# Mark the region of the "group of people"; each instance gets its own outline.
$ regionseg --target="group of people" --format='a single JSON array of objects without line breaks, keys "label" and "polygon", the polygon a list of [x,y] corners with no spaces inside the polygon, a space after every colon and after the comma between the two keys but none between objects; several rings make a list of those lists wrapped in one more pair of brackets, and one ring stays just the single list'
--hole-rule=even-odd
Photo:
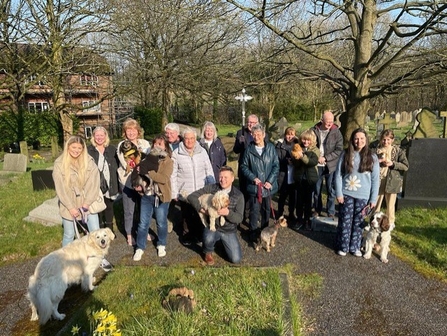
[{"label": "group of people", "polygon": [[[326,210],[328,217],[335,218],[335,198],[339,206],[336,248],[339,255],[353,254],[360,255],[362,212],[367,205],[379,210],[383,199],[387,202],[387,213],[393,226],[395,221],[394,208],[397,194],[402,186],[402,173],[409,168],[404,150],[393,144],[394,134],[390,129],[382,132],[379,145],[375,150],[369,149],[367,132],[360,128],[353,132],[347,148],[343,150],[343,138],[330,111],[325,111],[320,122],[297,136],[294,127],[285,128],[284,138],[273,145],[256,115],[247,116],[247,125],[237,132],[233,150],[239,155],[238,168],[239,189],[234,187],[235,174],[232,168],[226,165],[227,155],[213,122],[206,122],[199,137],[195,128],[186,127],[180,135],[180,127],[174,123],[166,124],[164,134],[156,135],[151,144],[143,138],[143,130],[135,119],[127,119],[123,125],[123,140],[116,147],[111,144],[107,130],[102,127],[95,127],[89,147],[80,136],[72,136],[66,141],[62,155],[55,162],[53,174],[64,231],[62,244],[66,245],[74,239],[77,219],[84,222],[90,232],[104,226],[113,230],[114,201],[121,192],[123,202],[124,226],[128,245],[135,247],[133,261],[140,261],[150,241],[155,240],[158,257],[166,256],[167,234],[171,231],[167,215],[176,208],[180,208],[182,220],[177,229],[182,243],[186,246],[201,240],[206,264],[214,264],[213,253],[216,242],[221,240],[230,262],[239,263],[242,257],[241,248],[237,235],[238,224],[244,223],[248,227],[250,240],[257,241],[261,229],[268,225],[271,216],[276,219],[283,215],[287,198],[289,207],[289,225],[296,229],[303,226],[309,230],[312,215],[320,215],[323,209],[322,190],[323,183],[327,190]],[[217,213],[226,220],[217,222],[215,232],[202,225],[199,214],[207,212],[199,201],[200,195],[223,191],[229,195],[230,201],[228,206]],[[104,193],[105,210],[98,214],[89,211],[90,205],[95,201],[101,178],[106,181],[107,189]],[[153,214],[156,220],[156,237],[148,232]],[[272,207],[272,197],[279,192],[277,212]],[[139,222],[134,226],[136,204],[139,205]],[[104,269],[110,268],[110,264],[104,259]]]}]

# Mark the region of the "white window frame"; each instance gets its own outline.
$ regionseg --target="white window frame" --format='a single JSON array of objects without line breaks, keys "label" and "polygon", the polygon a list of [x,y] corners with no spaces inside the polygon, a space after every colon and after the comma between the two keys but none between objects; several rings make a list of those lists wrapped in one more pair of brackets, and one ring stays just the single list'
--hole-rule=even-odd
[{"label": "white window frame", "polygon": [[49,103],[47,102],[28,102],[28,110],[29,112],[40,113],[44,111],[48,111],[49,109]]}]

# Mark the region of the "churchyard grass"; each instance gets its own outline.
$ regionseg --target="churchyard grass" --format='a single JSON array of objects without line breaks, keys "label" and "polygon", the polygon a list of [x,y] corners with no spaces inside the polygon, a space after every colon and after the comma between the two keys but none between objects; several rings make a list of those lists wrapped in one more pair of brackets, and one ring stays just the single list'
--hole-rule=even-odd
[{"label": "churchyard grass", "polygon": [[[78,312],[73,323],[67,326],[67,332],[77,325],[80,329],[79,336],[84,331],[89,331],[88,319],[92,312],[104,308],[112,312],[118,318],[118,325],[124,335],[284,335],[293,328],[293,335],[302,335],[302,325],[300,307],[296,300],[296,291],[308,286],[309,279],[304,279],[302,286],[299,277],[291,279],[292,267],[276,268],[261,268],[235,267],[213,268],[205,267],[193,268],[182,265],[168,268],[156,266],[142,267],[117,267],[101,284],[93,293],[88,302]],[[161,303],[171,289],[184,286],[193,290],[197,304],[192,314],[188,315],[182,312],[172,312],[163,308]],[[289,280],[291,304],[287,319],[285,312],[288,308],[283,305],[288,301],[283,299],[279,273],[284,273]],[[317,284],[322,281],[317,277],[310,281]]]}]

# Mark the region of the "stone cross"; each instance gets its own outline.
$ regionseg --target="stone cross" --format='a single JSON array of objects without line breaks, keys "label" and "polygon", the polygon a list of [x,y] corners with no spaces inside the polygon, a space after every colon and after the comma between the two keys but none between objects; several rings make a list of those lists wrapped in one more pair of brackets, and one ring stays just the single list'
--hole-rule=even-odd
[{"label": "stone cross", "polygon": [[242,94],[235,97],[236,100],[240,100],[242,103],[242,126],[245,126],[245,102],[251,100],[252,98],[251,96],[247,95],[246,94],[245,88],[242,89]]},{"label": "stone cross", "polygon": [[388,126],[395,122],[395,120],[391,118],[389,114],[385,114],[385,116],[383,119],[379,119],[377,122],[377,135],[379,136],[382,131],[388,128],[390,127]]}]

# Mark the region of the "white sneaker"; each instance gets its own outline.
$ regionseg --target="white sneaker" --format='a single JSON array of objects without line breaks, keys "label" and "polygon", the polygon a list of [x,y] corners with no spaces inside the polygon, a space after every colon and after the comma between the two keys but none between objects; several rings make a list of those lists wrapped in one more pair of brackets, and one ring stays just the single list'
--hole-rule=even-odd
[{"label": "white sneaker", "polygon": [[133,257],[133,261],[140,261],[144,252],[142,249],[137,249]]},{"label": "white sneaker", "polygon": [[341,256],[346,256],[347,253],[341,250],[339,250],[338,252],[337,250],[337,254]]},{"label": "white sneaker", "polygon": [[166,251],[165,246],[161,245],[159,245],[158,247],[157,245],[158,255],[160,257],[162,257],[166,256]]},{"label": "white sneaker", "polygon": [[113,267],[104,257],[101,262],[100,267],[106,272],[108,272],[112,270]]},{"label": "white sneaker", "polygon": [[357,257],[362,257],[362,252],[358,250],[354,252],[353,255]]}]

